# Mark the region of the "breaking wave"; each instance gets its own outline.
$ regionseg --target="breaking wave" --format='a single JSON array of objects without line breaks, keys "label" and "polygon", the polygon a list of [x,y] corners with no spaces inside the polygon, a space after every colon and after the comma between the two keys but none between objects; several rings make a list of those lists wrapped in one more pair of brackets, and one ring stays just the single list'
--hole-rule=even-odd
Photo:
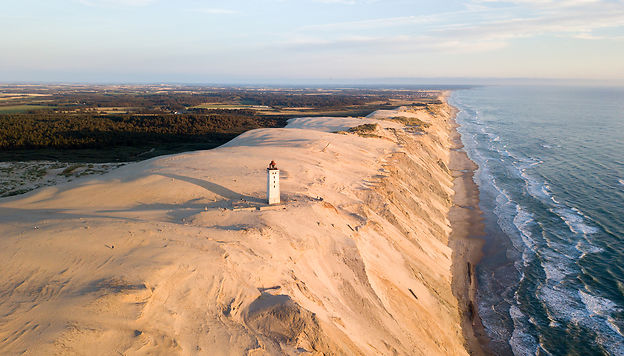
[{"label": "breaking wave", "polygon": [[[503,270],[505,260],[485,259],[481,262],[479,275],[482,300],[479,305],[487,332],[496,343],[509,343],[509,348],[515,355],[540,354],[559,354],[564,351],[582,354],[590,353],[624,355],[624,327],[622,298],[609,297],[614,293],[596,287],[596,279],[599,285],[612,282],[599,280],[613,272],[598,274],[592,270],[605,267],[594,264],[614,249],[604,245],[604,239],[614,234],[604,230],[604,224],[593,221],[597,210],[578,199],[585,197],[575,188],[587,186],[581,174],[596,174],[589,169],[587,173],[580,171],[583,165],[575,166],[577,176],[561,176],[571,182],[551,179],[567,167],[551,157],[566,150],[567,145],[545,142],[544,137],[531,144],[531,136],[518,132],[505,122],[499,111],[494,115],[486,109],[491,103],[480,105],[490,98],[477,95],[453,95],[451,103],[461,109],[457,117],[463,142],[469,155],[479,166],[475,178],[481,190],[482,208],[491,207],[492,219],[485,218],[490,231],[500,230],[509,241],[505,254],[518,272],[516,281],[505,280],[498,271]],[[568,346],[550,342],[549,338],[562,332],[569,333]],[[559,159],[580,160],[575,155]],[[500,312],[501,305],[507,305],[506,312]],[[619,183],[624,185],[624,179],[619,179]],[[509,105],[504,100],[500,105]]]}]

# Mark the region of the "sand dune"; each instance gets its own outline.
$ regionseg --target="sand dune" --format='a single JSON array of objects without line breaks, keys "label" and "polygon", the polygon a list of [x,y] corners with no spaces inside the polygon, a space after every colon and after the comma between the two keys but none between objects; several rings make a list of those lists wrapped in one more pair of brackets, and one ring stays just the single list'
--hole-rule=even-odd
[{"label": "sand dune", "polygon": [[[425,112],[384,111],[366,118],[304,118],[292,120],[286,128],[251,130],[218,149],[162,157],[126,166],[104,176],[40,190],[0,201],[0,354],[169,354],[258,355],[269,354],[466,355],[457,302],[451,290],[451,251],[448,244],[452,178],[448,170],[451,124],[449,107],[440,104],[437,117]],[[281,170],[282,206],[265,206],[266,165],[274,159]],[[411,135],[400,125],[383,117],[414,115],[432,124],[425,135]],[[377,123],[376,138],[334,133],[365,123]]]}]

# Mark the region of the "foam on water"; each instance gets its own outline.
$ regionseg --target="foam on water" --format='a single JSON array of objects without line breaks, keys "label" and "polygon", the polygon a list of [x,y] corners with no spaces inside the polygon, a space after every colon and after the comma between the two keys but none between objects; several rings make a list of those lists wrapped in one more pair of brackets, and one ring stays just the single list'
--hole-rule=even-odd
[{"label": "foam on water", "polygon": [[[582,334],[590,338],[583,344],[583,348],[595,342],[614,355],[624,355],[624,339],[620,330],[624,326],[620,316],[616,315],[623,310],[615,302],[580,282],[579,278],[585,271],[578,262],[590,254],[601,254],[607,252],[597,244],[602,233],[601,226],[574,204],[567,203],[566,197],[553,192],[552,186],[559,184],[536,173],[545,162],[544,155],[557,154],[566,147],[554,142],[538,142],[530,144],[531,136],[521,136],[515,143],[512,137],[502,134],[501,118],[492,116],[492,111],[488,109],[476,109],[459,100],[452,103],[463,107],[458,119],[462,140],[470,157],[480,166],[474,176],[483,192],[492,191],[494,204],[492,210],[496,217],[496,224],[509,239],[511,247],[520,254],[510,254],[521,258],[512,262],[518,271],[520,280],[510,288],[518,288],[526,278],[535,279],[534,297],[544,307],[538,309],[525,303],[526,297],[520,298],[518,290],[509,301],[509,317],[513,326],[509,334],[501,329],[504,324],[495,320],[505,315],[480,301],[479,306],[488,334],[499,343],[508,340],[512,350],[516,355],[537,354],[559,354],[556,350],[547,350],[554,344],[542,343],[542,337],[548,338],[548,334],[540,334],[538,344],[534,328],[540,329],[543,324],[530,314],[531,308],[544,314],[551,328],[565,330],[571,325],[577,325],[594,333]],[[529,276],[524,271],[530,268],[534,270]],[[624,179],[618,179],[619,184],[624,185]],[[585,181],[577,181],[577,185],[582,186]],[[535,271],[536,266],[541,269],[541,274]],[[542,151],[536,151],[531,147],[539,147]],[[488,300],[495,300],[495,296],[488,296]],[[505,298],[506,292],[501,292],[501,298]]]},{"label": "foam on water", "polygon": [[559,205],[559,206],[551,210],[559,216],[569,228],[572,233],[577,234],[588,235],[597,233],[599,231],[598,228],[588,225],[583,216],[577,210],[570,208],[565,208]]},{"label": "foam on water", "polygon": [[558,215],[569,228],[572,233],[586,235],[597,233],[600,230],[596,227],[589,225],[584,214],[576,208],[566,206],[560,203],[550,190],[550,185],[545,182],[540,182],[526,173],[524,169],[521,175],[527,184],[527,190],[531,196],[538,199],[547,205],[550,205],[550,211]]},{"label": "foam on water", "polygon": [[[572,246],[547,240],[542,245],[535,241],[531,228],[539,227],[543,231],[542,225],[536,223],[532,214],[524,207],[514,201],[511,193],[505,189],[493,184],[500,192],[496,199],[497,205],[494,211],[499,218],[498,222],[503,231],[511,238],[512,243],[517,250],[522,251],[523,266],[527,266],[534,258],[539,248],[540,264],[546,276],[545,284],[537,295],[552,313],[548,315],[552,326],[559,325],[561,321],[580,323],[589,316],[579,298],[574,298],[575,290],[561,284],[568,278],[572,278],[579,273],[578,266],[574,263],[575,259],[582,256],[578,248],[578,243]],[[597,232],[597,228],[591,226],[586,222],[582,213],[576,209],[562,205],[551,193],[547,182],[541,181],[529,174],[526,169],[542,162],[513,152],[506,148],[497,152],[514,159],[514,166],[525,184],[526,192],[535,199],[549,206],[549,210],[559,216],[568,227],[572,234],[567,237],[571,239],[577,239],[581,236],[586,236]],[[525,333],[526,327],[520,326],[528,320],[520,314],[518,307],[510,306],[510,315],[514,321],[514,327],[513,334],[518,336],[510,341],[515,354],[526,354],[526,339]],[[589,241],[583,240],[584,246],[589,245],[586,249],[596,253],[602,250],[591,245]],[[599,329],[592,323],[584,323],[593,330]],[[496,149],[491,144],[489,149]]]},{"label": "foam on water", "polygon": [[531,233],[530,228],[535,222],[531,213],[519,205],[516,204],[516,213],[512,220],[514,225],[519,232],[523,243],[522,250],[527,249],[532,252],[535,252],[537,245],[536,241],[533,238]]},{"label": "foam on water", "polygon": [[621,338],[623,335],[620,329],[616,324],[612,316],[615,312],[621,312],[622,308],[618,307],[614,302],[606,298],[595,296],[579,289],[578,293],[581,300],[584,304],[589,316],[582,321],[590,327],[601,331],[599,340],[603,346],[610,350],[613,355],[624,355],[624,343]]},{"label": "foam on water", "polygon": [[605,251],[603,248],[593,245],[587,240],[583,239],[584,240],[579,240],[575,246],[575,248],[582,254],[578,257],[580,258],[584,258],[587,254],[594,254],[601,253]]},{"label": "foam on water", "polygon": [[608,299],[592,295],[579,289],[578,293],[586,307],[591,316],[597,315],[602,316],[608,316],[612,313],[619,310],[614,302]]},{"label": "foam on water", "polygon": [[[522,261],[515,261],[516,268],[519,272],[523,272],[521,265],[527,265],[534,259],[536,243],[529,228],[534,221],[530,213],[511,200],[507,192],[501,189],[498,192],[496,199],[497,204],[494,210],[495,215],[498,217],[498,224],[501,230],[510,237],[510,240],[515,249],[521,253],[522,257]],[[498,188],[494,183],[493,187]]]},{"label": "foam on water", "polygon": [[561,282],[565,280],[565,278],[574,274],[574,271],[570,267],[560,263],[562,259],[551,259],[540,263],[546,275],[546,280],[548,281]]},{"label": "foam on water", "polygon": [[525,186],[529,195],[533,197],[541,200],[550,199],[550,195],[548,191],[548,185],[544,182],[532,177],[524,170],[520,175],[525,182]]},{"label": "foam on water", "polygon": [[526,326],[529,322],[529,320],[525,314],[524,315],[516,305],[511,305],[509,312],[514,324],[514,327],[511,338],[509,342],[513,352],[517,355],[533,355],[537,354],[538,346],[536,339],[528,332],[528,328]]}]

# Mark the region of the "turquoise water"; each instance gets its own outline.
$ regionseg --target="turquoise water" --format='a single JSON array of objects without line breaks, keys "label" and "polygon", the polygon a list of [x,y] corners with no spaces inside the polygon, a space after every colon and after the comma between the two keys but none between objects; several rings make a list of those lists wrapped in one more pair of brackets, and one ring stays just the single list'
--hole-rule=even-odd
[{"label": "turquoise water", "polygon": [[492,349],[498,354],[534,355],[624,355],[624,88],[527,87],[483,87],[453,92],[450,102],[460,110],[457,119],[464,144],[469,155],[480,167],[474,177],[480,188],[481,207],[486,223],[485,256],[477,270],[479,285],[479,311],[492,342]]}]

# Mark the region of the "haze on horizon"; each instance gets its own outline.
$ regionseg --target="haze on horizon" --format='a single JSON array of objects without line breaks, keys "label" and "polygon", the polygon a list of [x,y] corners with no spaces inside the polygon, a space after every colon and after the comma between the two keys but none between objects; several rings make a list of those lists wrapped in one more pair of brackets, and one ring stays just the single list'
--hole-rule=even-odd
[{"label": "haze on horizon", "polygon": [[5,3],[0,14],[0,49],[0,82],[150,82],[231,83],[316,81],[321,82],[367,80],[373,78],[528,78],[575,79],[624,83],[624,0],[517,0],[513,1],[479,0],[434,2],[415,0],[252,0],[207,1],[191,0],[22,0]]}]

